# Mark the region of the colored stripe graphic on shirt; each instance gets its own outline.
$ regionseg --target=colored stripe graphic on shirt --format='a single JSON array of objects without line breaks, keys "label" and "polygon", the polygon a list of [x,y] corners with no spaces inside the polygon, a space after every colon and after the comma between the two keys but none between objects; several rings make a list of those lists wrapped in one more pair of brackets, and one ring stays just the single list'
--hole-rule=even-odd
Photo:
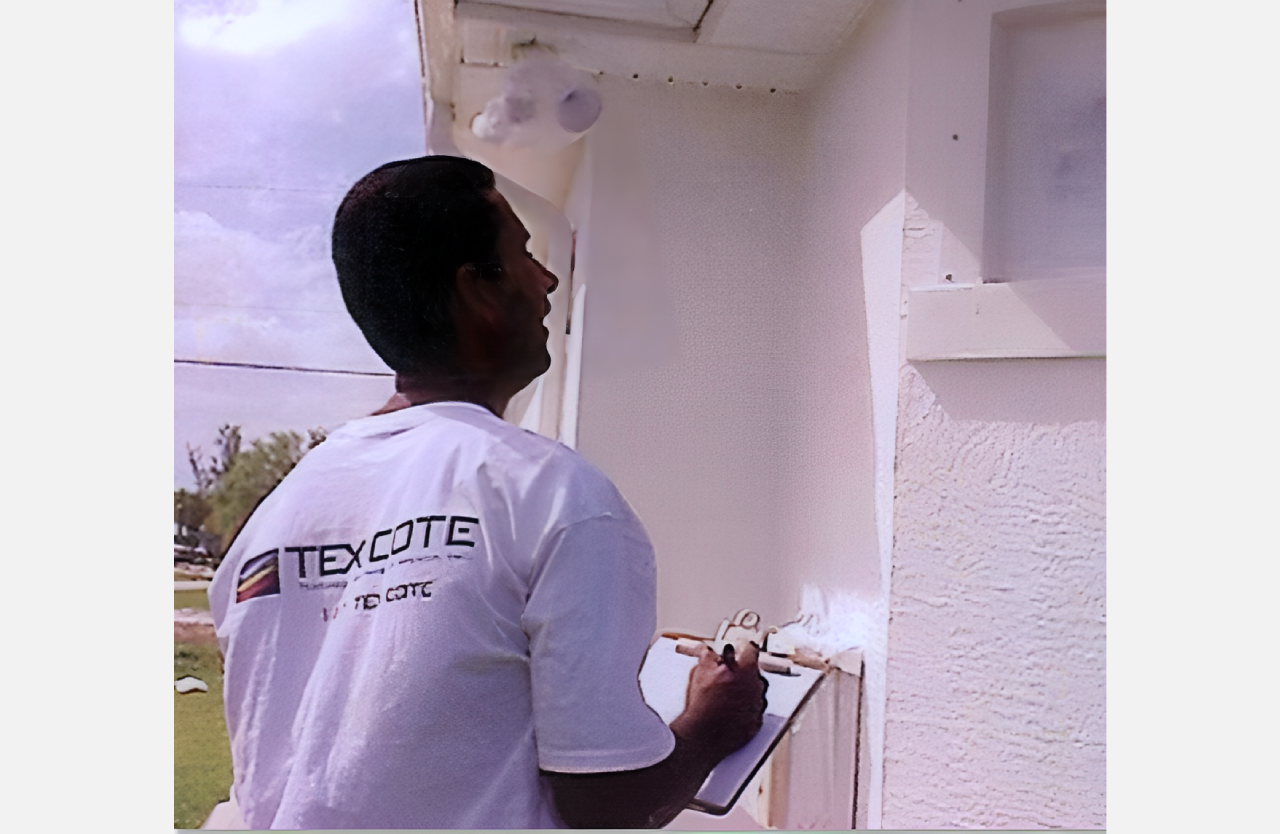
[{"label": "colored stripe graphic on shirt", "polygon": [[250,559],[242,566],[235,601],[240,602],[250,599],[280,593],[278,554],[278,549],[273,549]]}]

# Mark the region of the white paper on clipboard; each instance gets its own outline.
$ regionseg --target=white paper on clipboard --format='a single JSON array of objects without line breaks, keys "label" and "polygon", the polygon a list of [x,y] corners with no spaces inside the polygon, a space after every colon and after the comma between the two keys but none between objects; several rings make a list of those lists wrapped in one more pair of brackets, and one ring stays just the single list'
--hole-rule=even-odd
[{"label": "white paper on clipboard", "polygon": [[[824,673],[807,667],[793,666],[794,675],[786,676],[764,672],[768,685],[762,728],[747,745],[722,760],[704,782],[690,807],[713,814],[726,814],[779,740]],[[684,709],[690,672],[697,663],[696,658],[676,653],[677,640],[660,636],[650,648],[639,676],[641,691],[647,703],[669,725]]]}]

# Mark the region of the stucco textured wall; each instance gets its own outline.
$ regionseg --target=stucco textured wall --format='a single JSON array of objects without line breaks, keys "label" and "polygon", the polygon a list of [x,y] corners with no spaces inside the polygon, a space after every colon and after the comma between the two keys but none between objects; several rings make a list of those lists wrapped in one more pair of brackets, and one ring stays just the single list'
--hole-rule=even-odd
[{"label": "stucco textured wall", "polygon": [[883,825],[887,828],[989,827],[994,828],[1105,827],[1105,440],[1102,420],[1056,423],[956,419],[949,415],[919,371],[907,365],[901,375],[896,474],[894,565],[890,593]]}]

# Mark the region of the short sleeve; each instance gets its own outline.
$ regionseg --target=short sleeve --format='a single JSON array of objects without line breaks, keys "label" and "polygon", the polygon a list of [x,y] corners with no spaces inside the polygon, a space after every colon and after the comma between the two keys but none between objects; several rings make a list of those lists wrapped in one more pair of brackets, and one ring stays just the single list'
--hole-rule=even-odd
[{"label": "short sleeve", "polygon": [[537,562],[523,619],[524,630],[529,637],[535,736],[540,768],[569,774],[640,769],[664,760],[674,748],[674,738],[662,720],[644,703],[637,677],[656,626],[656,569],[652,547],[639,521],[630,515],[601,515],[569,525],[552,536]]}]

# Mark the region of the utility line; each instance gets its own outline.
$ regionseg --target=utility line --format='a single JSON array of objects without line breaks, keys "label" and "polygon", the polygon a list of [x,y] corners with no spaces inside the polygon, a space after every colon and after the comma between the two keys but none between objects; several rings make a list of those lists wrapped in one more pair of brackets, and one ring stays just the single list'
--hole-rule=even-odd
[{"label": "utility line", "polygon": [[375,377],[394,377],[395,373],[387,372],[358,371],[352,370],[312,368],[239,362],[187,359],[175,358],[173,363],[178,364],[204,366],[240,368],[250,369],[329,374]]}]

